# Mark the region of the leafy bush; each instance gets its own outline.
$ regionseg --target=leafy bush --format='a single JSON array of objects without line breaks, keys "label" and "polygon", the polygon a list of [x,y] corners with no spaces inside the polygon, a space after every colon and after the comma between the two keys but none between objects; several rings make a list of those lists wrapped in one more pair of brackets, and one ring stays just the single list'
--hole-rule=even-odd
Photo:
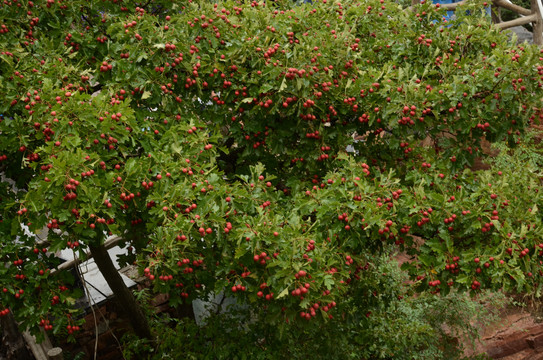
[{"label": "leafy bush", "polygon": [[[101,261],[107,235],[118,235],[131,251],[122,261],[137,264],[157,292],[169,293],[174,307],[220,291],[236,297],[258,315],[257,328],[299,328],[306,332],[335,322],[347,350],[350,330],[364,321],[383,333],[395,326],[436,335],[436,322],[389,323],[364,319],[368,310],[379,314],[387,308],[412,313],[416,319],[447,300],[447,294],[469,290],[474,296],[484,289],[539,293],[541,286],[540,258],[542,251],[540,176],[529,169],[472,172],[469,167],[482,152],[483,140],[513,147],[541,112],[541,50],[532,46],[514,46],[490,24],[480,0],[462,6],[455,21],[440,23],[445,10],[425,2],[406,12],[395,2],[373,0],[295,4],[290,1],[268,3],[151,1],[146,4],[76,0],[68,2],[10,2],[0,5],[0,93],[4,100],[0,105],[0,166],[5,176],[14,180],[18,193],[3,176],[0,182],[0,253],[1,305],[35,333],[40,326],[60,334],[79,328],[68,272],[48,272],[59,264],[52,253],[69,247],[85,258],[87,248]],[[364,274],[388,246],[394,246],[414,257],[404,266],[418,292],[436,294],[396,303],[399,289],[386,282],[376,291],[378,278]],[[123,287],[115,288],[111,270],[106,278],[131,315],[139,337],[152,338],[141,312]],[[370,344],[382,344],[368,333],[355,347],[377,356]],[[407,343],[383,346],[384,356],[399,352]],[[434,339],[418,339],[424,349],[435,349]],[[272,344],[284,340],[278,332],[266,338]],[[36,235],[47,233],[47,245],[37,244]]]},{"label": "leafy bush", "polygon": [[304,359],[310,354],[317,359],[361,359],[457,359],[462,357],[464,345],[468,347],[478,338],[479,330],[497,319],[497,311],[503,307],[505,300],[503,294],[483,292],[476,301],[467,295],[454,292],[442,297],[427,294],[412,297],[404,272],[400,272],[397,261],[387,256],[381,256],[364,271],[366,288],[353,296],[348,304],[344,304],[338,316],[317,325],[313,323],[284,323],[274,326],[267,321],[260,321],[266,314],[266,310],[255,307],[241,311],[233,309],[222,313],[213,313],[206,321],[205,325],[199,326],[189,319],[178,319],[156,320],[154,325],[161,334],[160,341],[152,345],[129,336],[124,339],[124,355],[129,359],[147,356],[151,359],[175,359],[181,352],[189,359],[213,358],[219,359]]}]

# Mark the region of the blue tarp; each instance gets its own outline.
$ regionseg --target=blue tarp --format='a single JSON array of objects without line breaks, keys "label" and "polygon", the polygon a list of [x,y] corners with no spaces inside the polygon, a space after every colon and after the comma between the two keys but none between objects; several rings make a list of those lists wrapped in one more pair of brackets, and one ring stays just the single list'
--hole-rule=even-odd
[{"label": "blue tarp", "polygon": [[[436,4],[448,4],[460,2],[462,0],[433,0],[433,3]],[[447,21],[454,15],[454,11],[447,11],[447,15],[444,17]],[[485,8],[487,15],[491,16],[491,11],[490,7]]]}]

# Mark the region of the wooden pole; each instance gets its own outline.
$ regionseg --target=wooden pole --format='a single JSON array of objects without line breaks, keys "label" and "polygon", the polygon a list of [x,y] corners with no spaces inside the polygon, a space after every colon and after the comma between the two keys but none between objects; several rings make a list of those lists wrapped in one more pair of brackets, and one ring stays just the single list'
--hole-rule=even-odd
[{"label": "wooden pole", "polygon": [[148,320],[141,307],[125,284],[114,264],[107,250],[103,245],[99,246],[89,246],[90,251],[94,258],[95,263],[102,274],[113,293],[121,311],[124,311],[130,322],[137,336],[142,339],[153,339]]},{"label": "wooden pole", "polygon": [[496,24],[497,27],[503,30],[509,28],[537,21],[538,17],[535,13],[531,15],[519,18],[509,21]]},{"label": "wooden pole", "polygon": [[537,20],[533,22],[532,27],[533,25],[533,40],[534,44],[539,45],[543,45],[543,20],[541,16],[541,10],[543,9],[539,9],[538,1],[536,0],[531,0],[531,8],[533,12],[533,13],[537,18]]},{"label": "wooden pole", "polygon": [[520,6],[507,2],[503,0],[493,0],[493,4],[497,6],[502,7],[517,13],[523,15],[527,16],[532,14],[533,12],[533,8],[531,9],[526,9]]},{"label": "wooden pole", "polygon": [[460,1],[455,3],[445,4],[440,4],[440,8],[450,11],[448,10],[456,10],[457,7],[463,5],[468,1],[465,0]]},{"label": "wooden pole", "polygon": [[[51,270],[51,274],[53,274],[59,271],[66,270],[68,270],[74,267],[82,261],[78,258],[73,259],[75,260],[68,261],[59,265],[57,268]],[[109,249],[115,246],[118,242],[122,240],[122,238],[118,236],[114,236],[107,238],[103,246],[108,250]],[[93,257],[92,253],[87,253],[87,255],[85,261],[92,258]]]},{"label": "wooden pole", "polygon": [[40,345],[36,343],[36,338],[27,331],[24,331],[22,334],[33,355],[36,360],[48,360],[46,354],[44,350]]}]

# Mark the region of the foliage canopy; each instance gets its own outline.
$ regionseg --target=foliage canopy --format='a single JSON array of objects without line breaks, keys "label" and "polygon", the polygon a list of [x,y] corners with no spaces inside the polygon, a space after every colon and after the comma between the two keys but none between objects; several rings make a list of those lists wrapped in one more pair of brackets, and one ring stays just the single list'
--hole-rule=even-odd
[{"label": "foliage canopy", "polygon": [[[261,323],[282,330],[298,328],[305,332],[312,322],[365,326],[374,307],[390,305],[414,291],[438,294],[468,290],[475,294],[483,288],[541,293],[540,175],[538,167],[505,160],[490,170],[474,172],[469,169],[485,143],[502,143],[506,150],[520,142],[523,132],[540,116],[542,57],[536,46],[510,44],[507,37],[493,28],[477,0],[461,7],[454,21],[443,23],[444,10],[424,2],[408,12],[390,0],[321,1],[297,6],[290,1],[254,2],[221,1],[216,3],[157,0],[144,4],[116,1],[11,1],[0,4],[0,168],[5,175],[0,182],[0,260],[7,265],[0,267],[0,304],[11,309],[24,328],[48,325],[57,333],[78,323],[68,272],[49,273],[59,262],[52,253],[68,246],[84,258],[87,246],[100,246],[108,235],[119,235],[131,248],[124,261],[138,264],[158,292],[168,293],[174,306],[223,291],[246,304]],[[415,257],[401,268],[412,277],[412,289],[378,276],[383,256],[393,247]],[[397,351],[384,346],[366,356],[386,357]],[[48,249],[35,243],[46,228]]]}]

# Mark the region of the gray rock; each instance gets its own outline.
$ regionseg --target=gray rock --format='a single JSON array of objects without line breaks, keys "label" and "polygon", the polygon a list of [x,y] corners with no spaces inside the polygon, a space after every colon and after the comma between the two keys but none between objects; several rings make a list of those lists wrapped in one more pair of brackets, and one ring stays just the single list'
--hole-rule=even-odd
[{"label": "gray rock", "polygon": [[517,38],[517,44],[520,44],[525,42],[525,41],[531,44],[533,44],[533,34],[525,28],[522,26],[518,26],[505,30],[505,31],[510,38],[511,40],[513,36],[513,34],[516,34]]}]

